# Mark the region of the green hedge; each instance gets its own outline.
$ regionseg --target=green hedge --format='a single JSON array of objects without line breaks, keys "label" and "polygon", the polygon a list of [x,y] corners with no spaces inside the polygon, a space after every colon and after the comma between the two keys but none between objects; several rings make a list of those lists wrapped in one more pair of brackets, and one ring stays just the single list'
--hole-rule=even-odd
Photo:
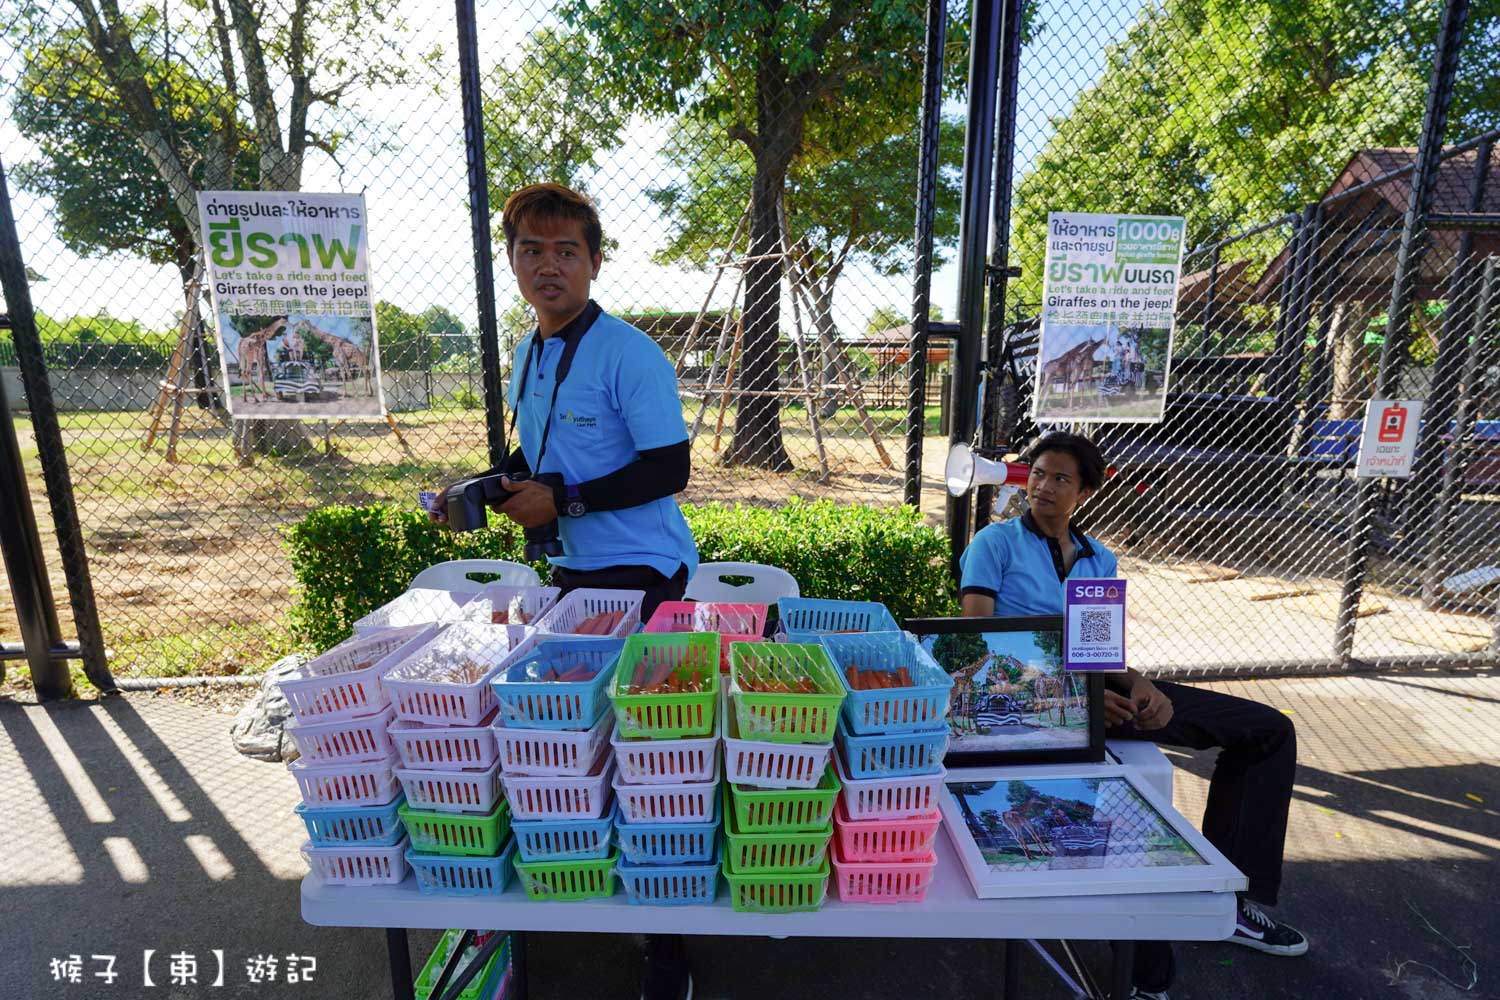
[{"label": "green hedge", "polygon": [[[704,561],[740,561],[782,566],[798,580],[803,596],[883,602],[898,616],[956,614],[955,592],[947,568],[949,547],[945,534],[927,525],[912,508],[881,508],[794,499],[779,508],[713,504],[683,507]],[[521,560],[522,536],[508,523],[460,536],[434,525],[419,511],[381,505],[362,507],[337,506],[318,509],[285,532],[298,587],[290,617],[298,638],[322,650],[347,637],[354,621],[400,593],[421,569],[447,559],[484,557]]]}]

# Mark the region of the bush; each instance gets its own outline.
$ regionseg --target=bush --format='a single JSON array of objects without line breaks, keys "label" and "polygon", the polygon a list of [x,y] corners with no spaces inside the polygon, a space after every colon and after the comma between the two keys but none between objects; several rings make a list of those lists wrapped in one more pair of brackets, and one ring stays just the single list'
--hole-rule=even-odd
[{"label": "bush", "polygon": [[[713,504],[683,507],[704,561],[758,562],[783,567],[798,580],[803,596],[883,602],[897,618],[956,613],[955,590],[947,569],[949,547],[945,534],[927,525],[913,508],[873,508],[795,499],[778,508]],[[298,587],[290,617],[297,637],[322,651],[348,636],[354,621],[401,593],[420,570],[440,561],[464,558],[498,558],[521,562],[522,533],[505,521],[479,532],[456,534],[434,524],[420,511],[379,505],[363,507],[334,506],[316,510],[285,532]]]}]

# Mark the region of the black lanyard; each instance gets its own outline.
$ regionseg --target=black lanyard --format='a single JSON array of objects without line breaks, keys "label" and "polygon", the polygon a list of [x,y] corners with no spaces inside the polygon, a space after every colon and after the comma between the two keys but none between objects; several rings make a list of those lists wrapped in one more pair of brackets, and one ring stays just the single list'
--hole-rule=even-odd
[{"label": "black lanyard", "polygon": [[[536,460],[532,468],[533,474],[541,473],[542,460],[545,453],[560,385],[569,373],[580,342],[593,323],[589,324],[581,329],[570,331],[564,338],[564,347],[556,369],[553,388]],[[517,417],[525,398],[525,392],[534,356],[539,372],[541,367],[544,341],[536,330],[533,337],[523,369],[517,394],[517,405],[512,410],[510,432],[514,434]]]}]

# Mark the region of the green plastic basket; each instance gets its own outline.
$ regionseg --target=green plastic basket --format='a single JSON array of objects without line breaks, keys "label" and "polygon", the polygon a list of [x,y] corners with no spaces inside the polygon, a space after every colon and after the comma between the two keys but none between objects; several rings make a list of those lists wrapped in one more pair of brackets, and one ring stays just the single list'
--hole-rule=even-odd
[{"label": "green plastic basket", "polygon": [[413,850],[423,853],[471,857],[493,857],[498,855],[510,830],[511,816],[508,802],[503,799],[489,814],[475,815],[412,809],[404,804],[397,811],[408,832]]},{"label": "green plastic basket", "polygon": [[[838,677],[825,650],[820,645],[775,643],[736,643],[730,646],[730,692],[741,739],[786,743],[831,742],[846,690]],[[792,685],[805,678],[811,681],[816,693],[808,694],[746,691],[740,680],[751,677],[782,681]]]},{"label": "green plastic basket", "polygon": [[761,789],[735,784],[729,785],[732,821],[739,831],[746,833],[777,832],[809,832],[822,829],[831,821],[834,805],[842,787],[830,763],[817,785],[809,789]]},{"label": "green plastic basket", "polygon": [[614,849],[607,857],[595,860],[576,860],[541,862],[524,862],[518,857],[514,864],[521,885],[530,899],[537,901],[570,901],[611,896],[615,890],[615,866],[620,854]]},{"label": "green plastic basket", "polygon": [[732,863],[737,872],[746,873],[762,871],[813,871],[824,864],[833,830],[831,822],[818,829],[810,831],[746,833],[737,828],[729,800],[730,793],[726,782],[724,793],[725,837],[724,858]]},{"label": "green plastic basket", "polygon": [[765,872],[743,873],[734,870],[727,857],[722,870],[730,888],[730,896],[733,909],[738,912],[781,913],[819,910],[826,899],[829,871],[829,865],[826,859],[816,871],[804,873],[786,872]]},{"label": "green plastic basket", "polygon": [[[714,713],[720,690],[720,645],[717,633],[637,633],[626,639],[609,693],[615,709],[617,733],[623,738],[677,739],[712,735],[715,728]],[[644,666],[646,675],[661,665],[670,665],[669,677],[675,675],[687,680],[696,672],[705,686],[701,692],[653,694],[628,694],[638,669]]]},{"label": "green plastic basket", "polygon": [[[480,972],[474,976],[459,995],[458,1000],[489,1000],[510,962],[511,940],[508,936]],[[413,984],[413,993],[417,1000],[430,1000],[431,991],[442,971],[444,955],[450,946],[450,942],[460,937],[463,932],[459,930],[446,930]]]}]

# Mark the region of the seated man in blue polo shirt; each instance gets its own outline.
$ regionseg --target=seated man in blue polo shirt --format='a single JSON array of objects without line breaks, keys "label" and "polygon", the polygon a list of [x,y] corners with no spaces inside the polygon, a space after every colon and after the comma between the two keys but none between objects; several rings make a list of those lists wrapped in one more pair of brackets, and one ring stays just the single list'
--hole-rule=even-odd
[{"label": "seated man in blue polo shirt", "polygon": [[[1248,890],[1240,895],[1237,925],[1231,941],[1272,954],[1290,956],[1305,954],[1308,944],[1302,933],[1271,918],[1256,904],[1275,905],[1280,883],[1284,842],[1296,761],[1295,733],[1290,719],[1269,706],[1196,687],[1150,680],[1133,670],[1106,676],[1105,717],[1108,737],[1141,739],[1195,749],[1222,748],[1215,765],[1202,827],[1205,836],[1250,879]],[[1065,579],[1117,577],[1118,563],[1112,552],[1070,524],[1076,509],[1102,485],[1106,463],[1095,444],[1082,435],[1055,433],[1043,437],[1028,454],[1031,472],[1026,489],[1030,510],[1020,518],[984,527],[962,555],[962,610],[965,617],[1063,615]],[[1138,942],[1133,996],[1149,1000],[1165,1000],[1175,972],[1171,946],[1165,942]]]}]

